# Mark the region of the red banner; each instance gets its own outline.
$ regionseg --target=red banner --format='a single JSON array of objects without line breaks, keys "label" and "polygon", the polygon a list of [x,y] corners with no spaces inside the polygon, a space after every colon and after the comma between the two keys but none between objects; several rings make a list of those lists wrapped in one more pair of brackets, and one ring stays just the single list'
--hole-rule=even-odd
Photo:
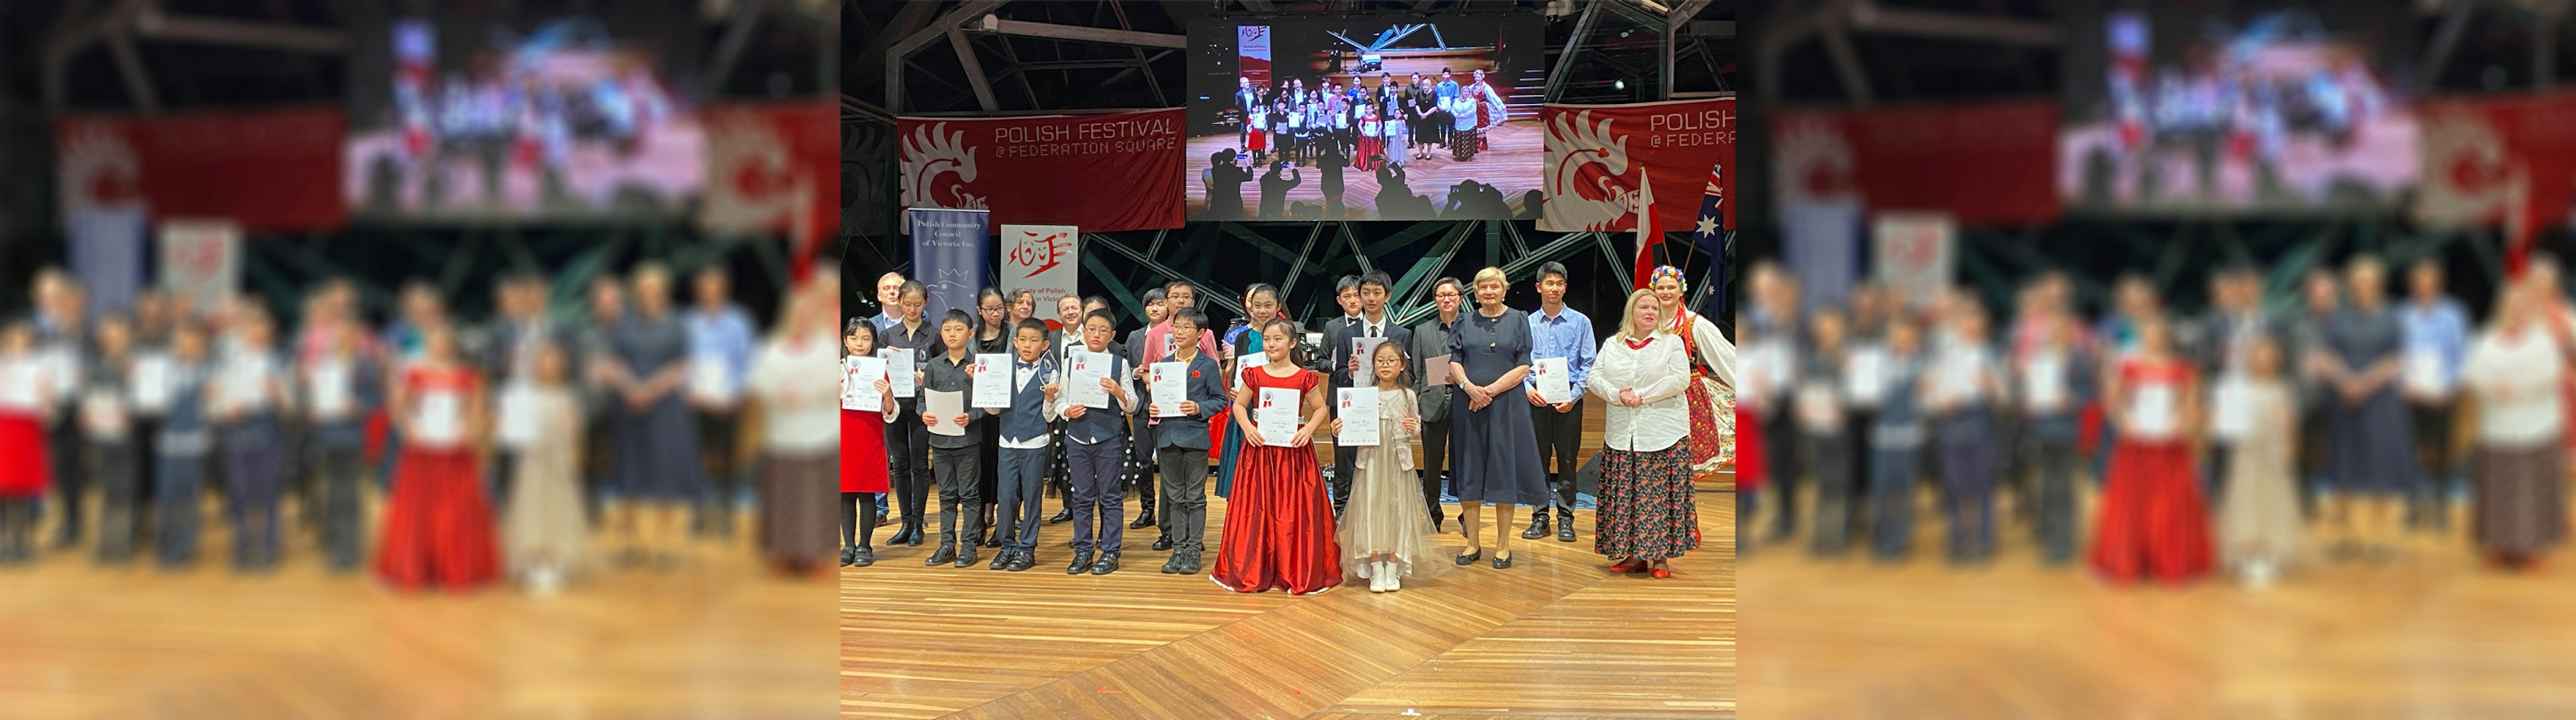
[{"label": "red banner", "polygon": [[2439,225],[2504,225],[2511,237],[2511,264],[2515,270],[2543,223],[2565,216],[2576,201],[2576,122],[2576,93],[2557,93],[2489,98],[2433,100],[2420,106],[2422,164],[2415,213],[2424,223]]},{"label": "red banner", "polygon": [[1797,202],[1856,196],[1869,211],[1923,211],[1947,213],[1963,224],[2043,222],[2057,217],[2061,203],[2055,183],[2060,101],[2052,98],[1974,104],[1835,110],[1783,110],[1772,120],[1776,187],[1784,209]]},{"label": "red banner", "polygon": [[66,218],[90,209],[141,203],[156,218],[218,218],[235,220],[247,231],[293,231],[338,229],[347,217],[340,190],[345,119],[342,108],[327,107],[140,117],[74,117],[56,122],[62,202]]},{"label": "red banner", "polygon": [[[1694,227],[1712,167],[1716,169],[1726,197],[1734,197],[1735,99],[1722,98],[1621,105],[1546,105],[1542,112],[1542,125],[1546,128],[1544,186],[1548,191],[1538,229],[1551,232],[1634,231],[1636,206],[1651,204],[1655,208],[1657,227],[1669,233]],[[1732,230],[1736,213],[1726,212],[1723,221]]]},{"label": "red banner", "polygon": [[704,227],[717,232],[786,234],[795,240],[797,265],[801,269],[820,246],[822,238],[833,235],[839,227],[840,140],[839,107],[831,101],[782,104],[748,104],[711,107],[704,112],[707,135],[707,183],[700,218]]},{"label": "red banner", "polygon": [[1183,219],[1181,109],[1168,109],[1097,115],[1008,118],[899,118],[902,208],[988,209],[993,223],[1075,225],[1089,232],[1182,227]]}]

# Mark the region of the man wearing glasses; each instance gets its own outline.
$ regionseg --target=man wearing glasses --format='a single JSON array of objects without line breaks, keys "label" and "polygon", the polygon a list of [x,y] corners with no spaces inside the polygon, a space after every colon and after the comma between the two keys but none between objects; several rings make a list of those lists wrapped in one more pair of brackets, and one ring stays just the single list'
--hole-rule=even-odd
[{"label": "man wearing glasses", "polygon": [[1413,372],[1420,408],[1423,461],[1420,465],[1422,486],[1426,504],[1436,532],[1444,522],[1442,479],[1448,464],[1448,447],[1451,425],[1449,416],[1452,384],[1448,382],[1433,383],[1425,372],[1435,369],[1445,376],[1451,331],[1459,318],[1464,295],[1463,284],[1457,278],[1443,277],[1435,282],[1432,294],[1438,313],[1413,328],[1410,351],[1415,365]]}]

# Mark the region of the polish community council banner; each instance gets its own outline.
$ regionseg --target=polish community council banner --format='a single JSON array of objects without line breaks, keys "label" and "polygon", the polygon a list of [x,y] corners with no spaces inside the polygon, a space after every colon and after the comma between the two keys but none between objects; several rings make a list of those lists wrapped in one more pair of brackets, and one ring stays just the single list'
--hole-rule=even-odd
[{"label": "polish community council banner", "polygon": [[911,208],[906,210],[906,222],[913,252],[910,276],[926,286],[928,296],[924,314],[925,321],[935,323],[951,307],[973,313],[977,306],[977,293],[988,284],[985,269],[990,263],[990,223],[988,211]]},{"label": "polish community council banner", "polygon": [[999,118],[899,118],[901,207],[990,210],[992,222],[1070,224],[1096,232],[1177,228],[1183,225],[1181,109],[1165,109],[1094,115]]},{"label": "polish community council banner", "polygon": [[[1723,197],[1733,197],[1736,119],[1733,97],[1621,105],[1546,105],[1542,117],[1546,128],[1544,182],[1548,191],[1537,229],[1553,232],[1634,231],[1636,209],[1652,196],[1657,229],[1664,232],[1692,231],[1703,203],[1690,202],[1703,197],[1714,168]],[[1722,226],[1733,229],[1736,215],[1721,203]]]}]

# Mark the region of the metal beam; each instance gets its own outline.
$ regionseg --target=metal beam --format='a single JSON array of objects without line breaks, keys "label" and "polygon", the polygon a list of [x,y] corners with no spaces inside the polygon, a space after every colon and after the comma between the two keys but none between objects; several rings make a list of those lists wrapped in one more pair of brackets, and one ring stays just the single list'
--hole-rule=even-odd
[{"label": "metal beam", "polygon": [[1007,0],[968,0],[961,6],[942,16],[923,29],[887,47],[885,65],[887,98],[885,106],[889,112],[902,113],[904,101],[903,80],[906,62],[913,54],[974,18],[1006,4]]},{"label": "metal beam", "polygon": [[1737,37],[1737,21],[1690,21],[1680,26],[1681,34],[1696,37],[1722,39],[1732,39]]},{"label": "metal beam", "polygon": [[1778,98],[1781,92],[1780,69],[1788,50],[1805,37],[1836,23],[1834,19],[1847,12],[1853,0],[1832,0],[1822,6],[1800,9],[1798,3],[1781,3],[1773,11],[1765,33],[1757,37],[1756,61],[1754,67],[1759,76],[1755,85],[1765,97]]},{"label": "metal beam", "polygon": [[724,33],[719,39],[707,72],[707,84],[711,87],[720,89],[739,59],[768,0],[735,0],[732,16],[728,21]]},{"label": "metal beam", "polygon": [[2542,6],[2534,32],[2533,47],[2531,60],[2535,87],[2541,90],[2548,90],[2554,86],[2555,64],[2560,26],[2567,16],[2568,8],[2566,2],[2551,2]]},{"label": "metal beam", "polygon": [[1178,49],[1187,49],[1186,37],[1182,35],[1087,27],[1002,19],[987,13],[975,29],[981,32],[1107,44]]},{"label": "metal beam", "polygon": [[968,82],[983,110],[987,112],[999,111],[998,102],[980,62],[962,30],[951,26],[946,31],[947,37],[965,73]]},{"label": "metal beam", "polygon": [[160,108],[158,96],[134,44],[131,30],[119,28],[111,30],[106,39],[113,58],[128,91],[139,108],[145,112],[157,112]]},{"label": "metal beam", "polygon": [[1245,310],[1238,299],[1241,294],[1239,290],[1229,290],[1220,285],[1189,276],[1157,261],[1104,235],[1095,233],[1083,233],[1083,245],[1103,247],[1127,257],[1146,269],[1172,279],[1186,280],[1200,290],[1201,304],[1214,303],[1229,309],[1240,316]]},{"label": "metal beam", "polygon": [[1552,102],[1558,98],[1586,37],[1595,23],[1604,0],[1588,0],[1584,9],[1580,14],[1554,69],[1548,76],[1543,87],[1543,97]]},{"label": "metal beam", "polygon": [[2475,6],[2467,2],[2448,2],[2443,8],[2442,16],[2421,64],[2425,69],[2420,82],[2426,89],[2435,86],[2463,36]]},{"label": "metal beam", "polygon": [[1868,106],[1874,104],[1875,98],[1865,70],[1853,49],[1848,28],[1839,22],[1822,30],[1822,38],[1846,93],[1857,106]]},{"label": "metal beam", "polygon": [[1862,0],[1849,11],[1848,19],[1852,28],[1873,32],[2054,47],[2063,41],[2063,32],[2056,25],[2012,19],[1983,17],[1945,12],[1883,7],[1873,0]]},{"label": "metal beam", "polygon": [[159,40],[170,40],[279,49],[328,54],[345,52],[350,46],[349,36],[345,32],[285,24],[244,22],[217,18],[172,16],[151,5],[145,5],[135,16],[134,28],[144,37]]}]

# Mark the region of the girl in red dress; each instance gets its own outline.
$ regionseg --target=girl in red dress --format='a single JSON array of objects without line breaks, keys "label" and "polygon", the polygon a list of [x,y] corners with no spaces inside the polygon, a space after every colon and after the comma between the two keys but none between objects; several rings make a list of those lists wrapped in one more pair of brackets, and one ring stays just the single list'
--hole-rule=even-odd
[{"label": "girl in red dress", "polygon": [[2118,363],[2103,397],[2117,429],[2092,557],[2093,566],[2111,580],[2125,582],[2148,576],[2176,584],[2199,577],[2212,569],[2212,540],[2206,507],[2198,483],[2185,419],[2197,417],[2200,390],[2191,367],[2173,352],[2169,328],[2160,318],[2140,323],[2138,350]]},{"label": "girl in red dress", "polygon": [[[1245,437],[1222,532],[1218,558],[1209,578],[1231,591],[1252,593],[1280,587],[1295,595],[1318,594],[1340,583],[1343,575],[1330,505],[1311,440],[1326,419],[1324,379],[1291,356],[1298,345],[1294,324],[1274,317],[1260,328],[1268,365],[1239,369],[1246,391],[1237,393],[1231,413]],[[1255,416],[1265,389],[1295,390],[1298,396],[1298,427],[1289,442],[1280,446],[1264,440]]]},{"label": "girl in red dress", "polygon": [[0,564],[17,564],[33,560],[37,502],[45,493],[51,478],[48,460],[48,442],[42,422],[53,405],[51,386],[36,355],[33,328],[25,321],[15,321],[0,331]]},{"label": "girl in red dress", "polygon": [[480,377],[460,361],[454,329],[438,324],[425,332],[422,359],[400,372],[389,406],[405,440],[392,482],[377,565],[379,573],[396,588],[408,590],[435,584],[454,590],[470,589],[494,581],[499,571],[497,536],[491,509],[483,489],[475,442],[484,427],[484,394]]},{"label": "girl in red dress", "polygon": [[874,563],[872,547],[875,528],[878,524],[877,499],[889,490],[887,455],[884,437],[885,417],[895,412],[896,405],[889,382],[881,372],[872,378],[881,406],[872,408],[853,408],[850,382],[866,382],[856,376],[847,359],[873,357],[878,349],[877,327],[865,317],[847,320],[844,337],[845,356],[842,371],[841,454],[840,479],[841,529],[845,546],[841,554],[841,566],[868,566]]}]

